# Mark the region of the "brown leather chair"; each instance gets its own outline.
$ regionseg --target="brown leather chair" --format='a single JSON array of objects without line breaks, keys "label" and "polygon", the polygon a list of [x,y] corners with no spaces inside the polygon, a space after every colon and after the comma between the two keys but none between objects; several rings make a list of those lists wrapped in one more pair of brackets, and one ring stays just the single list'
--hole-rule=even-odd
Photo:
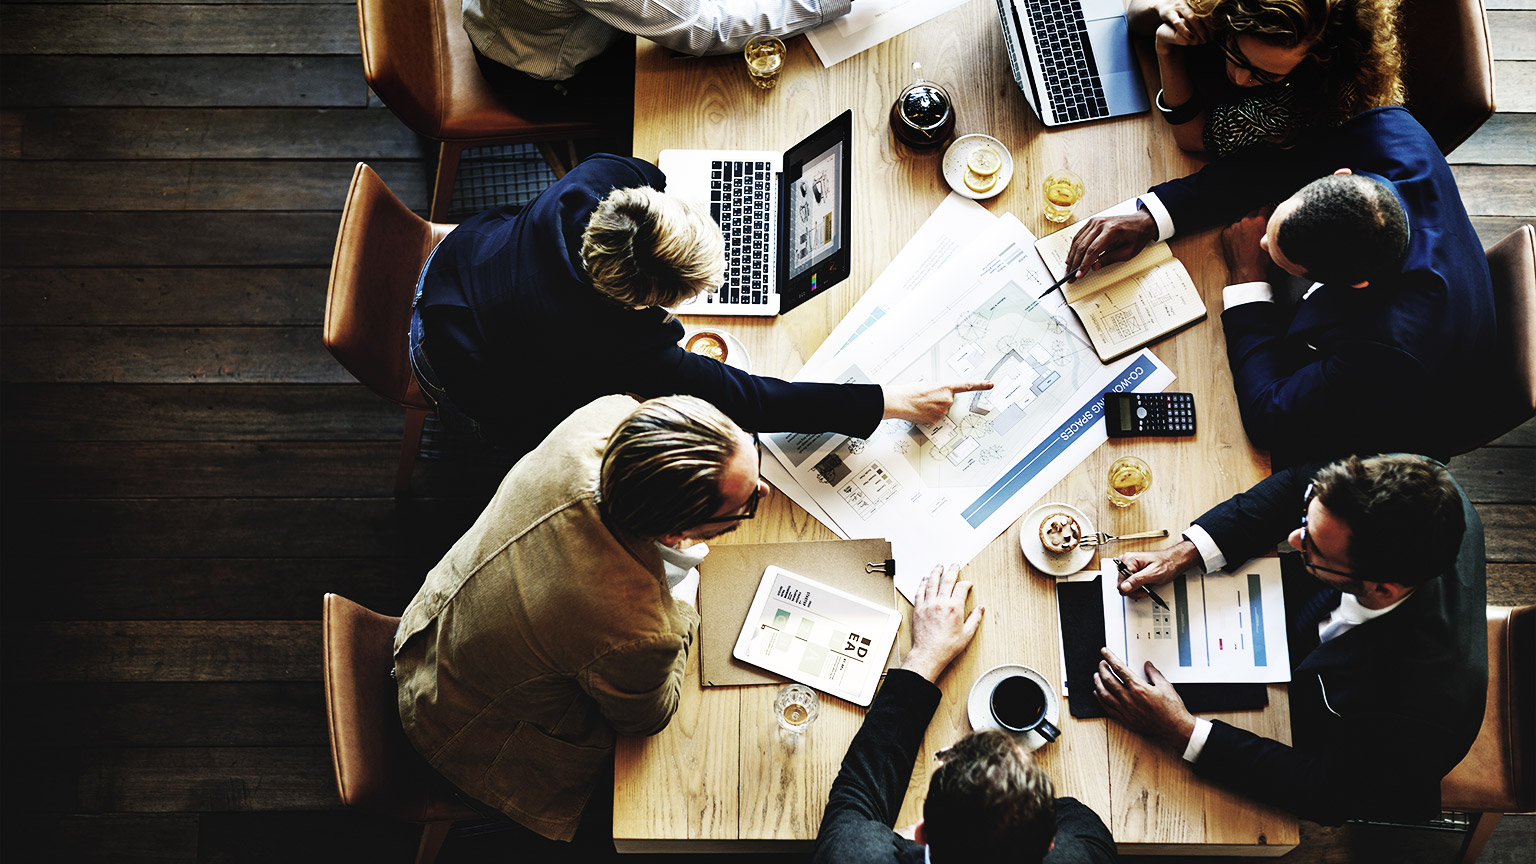
[{"label": "brown leather chair", "polygon": [[1407,94],[1407,107],[1432,136],[1443,153],[1448,154],[1473,134],[1495,111],[1493,65],[1488,28],[1482,0],[1403,0],[1398,24],[1401,43],[1406,55],[1403,73]]},{"label": "brown leather chair", "polygon": [[348,371],[377,394],[407,409],[395,490],[397,495],[407,491],[425,419],[434,409],[415,381],[408,358],[408,329],[416,281],[430,252],[454,226],[426,221],[404,206],[370,167],[360,162],[356,167],[342,215],[330,277],[323,333],[325,346]]},{"label": "brown leather chair", "polygon": [[1486,378],[1480,383],[1483,394],[1474,400],[1481,406],[1479,422],[1468,424],[1468,437],[1451,451],[1456,454],[1467,452],[1503,435],[1536,415],[1536,228],[1528,224],[1522,226],[1487,250],[1498,325],[1496,359]]},{"label": "brown leather chair", "polygon": [[[446,219],[461,154],[465,147],[555,141],[599,137],[613,130],[601,122],[569,120],[536,121],[520,116],[501,101],[479,72],[468,36],[462,27],[461,0],[357,0],[362,57],[367,84],[404,124],[419,135],[440,142],[438,170],[429,218],[437,222]],[[571,160],[558,160],[546,146],[545,155],[560,174]]]},{"label": "brown leather chair", "polygon": [[454,799],[448,786],[415,751],[401,727],[396,700],[396,685],[390,674],[393,667],[393,637],[400,619],[378,614],[338,595],[326,593],[323,610],[323,679],[333,761],[341,803],[398,820],[425,824],[416,860],[420,864],[433,862],[453,822],[483,818],[477,812]]},{"label": "brown leather chair", "polygon": [[1442,782],[1442,809],[1475,813],[1473,824],[1456,862],[1474,862],[1504,813],[1536,811],[1536,605],[1515,608],[1487,607],[1489,684],[1485,719],[1474,745],[1462,762]]}]

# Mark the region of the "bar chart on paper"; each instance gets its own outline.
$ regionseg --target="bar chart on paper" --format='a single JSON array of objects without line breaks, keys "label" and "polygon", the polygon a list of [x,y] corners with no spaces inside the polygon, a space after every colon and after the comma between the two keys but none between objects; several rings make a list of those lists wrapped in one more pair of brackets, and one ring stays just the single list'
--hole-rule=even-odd
[{"label": "bar chart on paper", "polygon": [[1146,597],[1123,597],[1116,589],[1119,579],[1113,560],[1105,562],[1103,574],[1106,645],[1126,660],[1128,667],[1138,669],[1149,660],[1173,683],[1271,683],[1291,680],[1280,565],[1277,558],[1258,558],[1236,568],[1204,575],[1192,570],[1155,589],[1171,608],[1165,610]]}]

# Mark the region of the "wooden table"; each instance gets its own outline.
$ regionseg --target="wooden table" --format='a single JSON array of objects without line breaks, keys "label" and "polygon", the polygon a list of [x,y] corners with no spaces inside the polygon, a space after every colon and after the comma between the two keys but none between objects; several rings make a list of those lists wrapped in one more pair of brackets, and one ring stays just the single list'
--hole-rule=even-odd
[{"label": "wooden table", "polygon": [[[1011,148],[1016,170],[1008,190],[984,204],[995,213],[1012,212],[1039,236],[1055,229],[1042,218],[1040,182],[1050,170],[1066,165],[1085,178],[1087,191],[1077,215],[1087,215],[1200,165],[1177,149],[1167,126],[1150,114],[1046,131],[1031,112],[1010,76],[993,3],[977,0],[830,69],[823,69],[805,39],[791,39],[785,71],[776,90],[755,89],[739,56],[679,60],[643,39],[637,50],[635,156],[653,160],[663,148],[787,149],[847,107],[854,109],[853,267],[850,280],[779,319],[688,319],[728,328],[746,343],[758,373],[792,376],[949,191],[939,170],[941,151],[915,152],[896,141],[889,129],[888,110],[919,60],[927,77],[948,87],[957,106],[957,135],[984,131]],[[699,687],[695,651],[677,715],[660,735],[620,740],[617,752],[613,835],[621,851],[809,848],[846,746],[862,721],[864,710],[827,696],[820,717],[802,740],[782,737],[769,713],[776,687]],[[1226,272],[1215,231],[1172,244],[1206,298],[1210,318],[1153,348],[1179,377],[1172,388],[1195,393],[1201,428],[1192,442],[1110,441],[1050,491],[1046,499],[1076,504],[1113,534],[1165,527],[1176,533],[1204,509],[1252,485],[1268,473],[1267,457],[1250,446],[1240,426],[1219,317]],[[1061,794],[1077,797],[1103,817],[1124,853],[1281,855],[1299,842],[1296,819],[1214,787],[1194,775],[1178,756],[1154,747],[1110,720],[1075,720],[1063,710],[1061,740],[1036,752]],[[1061,668],[1054,583],[1029,567],[1020,555],[1016,523],[964,569],[988,615],[976,640],[941,679],[944,698],[930,725],[898,825],[916,821],[933,753],[970,732],[964,698],[982,672],[1001,663],[1024,663],[1056,679]],[[835,538],[831,532],[782,496],[770,496],[753,521],[719,543]],[[1140,455],[1153,466],[1154,485],[1141,502],[1124,511],[1108,507],[1103,491],[1108,464],[1124,452]],[[1284,741],[1290,738],[1285,687],[1274,685],[1267,711],[1218,714],[1226,721]],[[1116,551],[1157,545],[1124,543]],[[1148,56],[1142,68],[1155,80]]]}]

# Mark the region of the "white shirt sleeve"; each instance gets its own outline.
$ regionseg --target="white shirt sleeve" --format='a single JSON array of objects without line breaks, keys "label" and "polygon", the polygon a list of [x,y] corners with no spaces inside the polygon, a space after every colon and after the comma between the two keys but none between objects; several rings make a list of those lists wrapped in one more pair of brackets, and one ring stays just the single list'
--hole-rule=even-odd
[{"label": "white shirt sleeve", "polygon": [[1174,235],[1175,227],[1170,214],[1155,193],[1148,192],[1137,199],[1139,206],[1143,207],[1154,217],[1158,230],[1158,241],[1166,241]]},{"label": "white shirt sleeve", "polygon": [[1206,568],[1204,572],[1209,573],[1222,569],[1227,562],[1224,555],[1211,536],[1200,526],[1192,523],[1183,533],[1183,537],[1194,544]]},{"label": "white shirt sleeve", "polygon": [[1213,724],[1208,720],[1196,717],[1195,726],[1182,757],[1186,761],[1192,763],[1197,761],[1210,734]]},{"label": "white shirt sleeve", "polygon": [[1272,286],[1265,281],[1239,283],[1223,288],[1223,296],[1224,310],[1243,304],[1257,302],[1274,302]]},{"label": "white shirt sleeve", "polygon": [[751,37],[759,34],[792,35],[847,14],[852,0],[573,0],[574,4],[601,21],[619,30],[647,38],[676,51],[697,55],[739,51]]}]

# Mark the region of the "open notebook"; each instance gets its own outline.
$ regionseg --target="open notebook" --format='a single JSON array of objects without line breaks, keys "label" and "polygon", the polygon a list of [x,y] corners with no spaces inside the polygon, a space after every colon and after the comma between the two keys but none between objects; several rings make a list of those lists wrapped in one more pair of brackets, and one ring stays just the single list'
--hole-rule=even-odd
[{"label": "open notebook", "polygon": [[[1155,242],[1130,260],[1113,264],[1062,287],[1064,298],[1083,324],[1101,361],[1109,362],[1207,317],[1204,302],[1188,273],[1165,242]],[[1065,263],[1072,239],[1087,221],[1083,220],[1036,241],[1037,250],[1055,280],[1065,274]]]}]

